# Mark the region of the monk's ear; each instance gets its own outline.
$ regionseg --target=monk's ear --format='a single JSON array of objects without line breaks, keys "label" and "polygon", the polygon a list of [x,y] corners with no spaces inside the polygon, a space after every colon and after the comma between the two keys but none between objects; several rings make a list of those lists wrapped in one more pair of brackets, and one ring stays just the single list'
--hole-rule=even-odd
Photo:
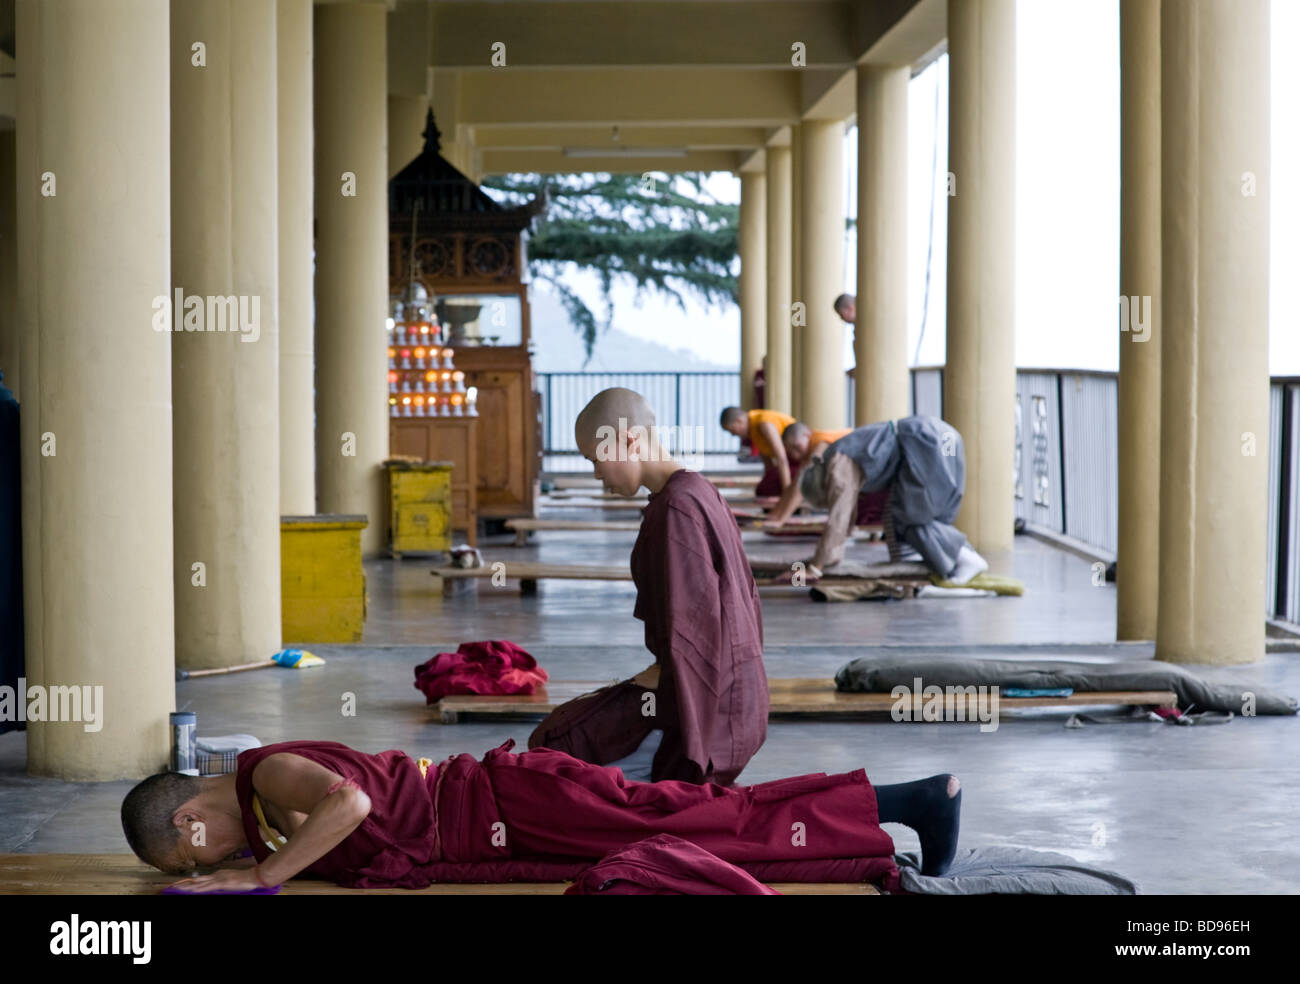
[{"label": "monk's ear", "polygon": [[641,425],[635,425],[627,428],[627,461],[641,461],[647,458],[647,432],[645,427]]},{"label": "monk's ear", "polygon": [[195,823],[204,823],[201,815],[191,807],[181,806],[173,813],[172,820],[173,826],[182,833],[188,835]]}]

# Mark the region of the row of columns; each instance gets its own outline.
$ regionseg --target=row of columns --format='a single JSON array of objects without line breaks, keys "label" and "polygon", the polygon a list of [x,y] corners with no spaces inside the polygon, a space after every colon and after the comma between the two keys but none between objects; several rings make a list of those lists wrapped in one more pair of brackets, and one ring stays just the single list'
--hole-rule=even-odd
[{"label": "row of columns", "polygon": [[372,519],[362,546],[373,555],[383,532],[381,462],[386,457],[387,153],[386,5],[368,0],[321,5],[305,0],[217,0],[204,4],[158,0],[19,0],[16,10],[17,124],[14,145],[19,396],[22,408],[24,594],[28,685],[103,687],[102,728],[93,732],[77,722],[28,722],[28,769],[36,774],[99,779],[147,774],[165,764],[175,667],[202,668],[265,660],[281,645],[279,515],[364,512]]},{"label": "row of columns", "polygon": [[[950,6],[950,170],[960,175],[964,193],[949,199],[948,366],[945,376],[945,415],[973,448],[960,524],[986,554],[1009,550],[1013,534],[1014,370],[1015,0],[953,0]],[[847,414],[842,360],[845,328],[832,306],[844,283],[843,122],[836,120],[805,120],[790,127],[790,145],[766,148],[764,172],[742,173],[741,233],[742,395],[748,401],[754,368],[765,361],[766,406],[788,412],[818,428],[843,427]],[[855,333],[855,424],[906,416],[910,404],[907,356],[907,66],[862,65],[857,69],[858,167],[858,305]]]},{"label": "row of columns", "polygon": [[[1123,0],[1121,7],[1121,293],[1144,319],[1143,328],[1121,325],[1119,388],[1119,523],[1117,637],[1155,640],[1159,657],[1180,662],[1236,663],[1257,660],[1263,651],[1268,421],[1268,2],[1252,0],[1235,6],[1199,0]],[[1015,0],[948,0],[949,152],[947,330],[943,416],[965,436],[968,458],[966,492],[957,523],[984,554],[1006,558],[1014,523],[1016,43]],[[843,274],[840,122],[806,120],[792,127],[790,146],[767,147],[764,174],[744,175],[742,214],[744,381],[766,356],[766,404],[824,428],[844,425],[841,328],[830,306]],[[858,215],[855,423],[904,416],[908,407],[906,261],[907,66],[862,65],[857,69]],[[761,195],[766,225],[765,243],[753,234]],[[766,299],[753,281],[765,275]]]}]

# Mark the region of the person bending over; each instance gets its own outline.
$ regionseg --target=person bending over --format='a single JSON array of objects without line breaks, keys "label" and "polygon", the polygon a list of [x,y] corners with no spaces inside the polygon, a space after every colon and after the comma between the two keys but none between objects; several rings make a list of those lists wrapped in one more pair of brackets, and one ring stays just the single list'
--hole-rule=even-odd
[{"label": "person bending over", "polygon": [[724,408],[719,421],[723,429],[741,438],[747,438],[753,450],[762,457],[766,471],[755,489],[755,497],[779,496],[790,487],[799,462],[788,459],[780,434],[795,420],[791,416],[772,410],[744,410],[735,406]]},{"label": "person bending over", "polygon": [[860,427],[828,446],[821,457],[812,461],[801,477],[801,492],[811,505],[828,509],[828,521],[808,569],[814,579],[842,560],[860,492],[888,491],[883,525],[892,561],[921,561],[944,580],[960,586],[988,568],[987,562],[970,546],[965,536],[953,526],[964,492],[964,444],[958,431],[938,418],[917,415]]},{"label": "person bending over", "polygon": [[788,488],[783,491],[778,502],[767,515],[764,525],[781,526],[793,516],[802,503],[803,498],[799,488],[798,474],[812,456],[820,456],[831,443],[851,433],[851,429],[829,430],[815,430],[800,421],[794,421],[786,427],[782,434],[782,441],[788,460],[801,462]]}]

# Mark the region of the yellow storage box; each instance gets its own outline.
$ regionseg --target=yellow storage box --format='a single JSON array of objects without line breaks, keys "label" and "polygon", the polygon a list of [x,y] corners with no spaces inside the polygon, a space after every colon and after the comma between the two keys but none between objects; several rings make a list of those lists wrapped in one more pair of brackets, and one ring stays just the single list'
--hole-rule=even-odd
[{"label": "yellow storage box", "polygon": [[389,493],[389,551],[395,558],[407,553],[441,553],[451,549],[452,498],[451,494],[452,462],[417,462],[402,460],[391,460],[386,463]]},{"label": "yellow storage box", "polygon": [[319,515],[315,516],[281,516],[282,633],[285,644],[361,641],[366,613],[365,575],[362,566],[361,531],[369,524],[365,515]]}]

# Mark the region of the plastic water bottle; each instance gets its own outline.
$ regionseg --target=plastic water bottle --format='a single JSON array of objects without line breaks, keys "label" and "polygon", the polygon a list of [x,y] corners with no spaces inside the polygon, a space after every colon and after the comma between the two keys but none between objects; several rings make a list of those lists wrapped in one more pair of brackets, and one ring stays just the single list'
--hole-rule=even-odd
[{"label": "plastic water bottle", "polygon": [[196,730],[197,730],[196,716],[195,712],[171,712],[170,717],[171,737],[171,771],[189,775],[199,775],[197,764]]}]

